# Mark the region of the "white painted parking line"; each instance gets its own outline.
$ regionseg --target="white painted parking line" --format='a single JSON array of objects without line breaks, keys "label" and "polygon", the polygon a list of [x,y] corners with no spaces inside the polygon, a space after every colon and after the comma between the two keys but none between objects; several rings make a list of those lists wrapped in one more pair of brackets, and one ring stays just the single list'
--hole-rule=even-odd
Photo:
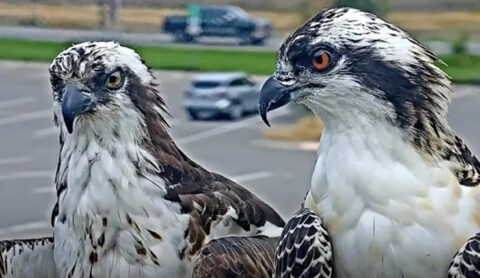
[{"label": "white painted parking line", "polygon": [[34,98],[32,97],[22,97],[20,98],[13,99],[7,100],[0,100],[0,109],[4,109],[8,108],[25,104],[34,101]]},{"label": "white painted parking line", "polygon": [[38,194],[53,194],[55,193],[55,189],[54,185],[49,186],[34,188],[32,191],[32,192]]},{"label": "white painted parking line", "polygon": [[187,121],[177,118],[166,118],[166,120],[169,126],[171,127],[181,124],[185,123]]},{"label": "white painted parking line", "polygon": [[[196,142],[205,139],[216,136],[249,126],[261,121],[261,118],[257,116],[244,120],[232,123],[222,125],[211,129],[178,139],[176,140],[178,144],[183,145]],[[281,110],[273,111],[269,116],[270,120],[274,118],[288,114],[289,112],[286,108]]]},{"label": "white painted parking line", "polygon": [[48,127],[50,128],[46,128],[38,130],[34,132],[34,136],[38,138],[50,136],[55,136],[59,134],[59,132],[57,127]]},{"label": "white painted parking line", "polygon": [[7,116],[13,114],[11,113],[13,112],[8,109],[0,109],[0,118]]},{"label": "white painted parking line", "polygon": [[185,127],[204,128],[202,129],[217,127],[221,126],[226,124],[226,122],[216,121],[208,121],[188,120],[176,120],[173,124],[169,122],[169,126],[173,128],[176,127]]},{"label": "white painted parking line", "polygon": [[6,174],[4,174],[0,175],[0,181],[20,179],[29,178],[53,178],[54,176],[54,171],[50,170],[40,170],[38,171],[21,171],[13,172]]},{"label": "white painted parking line", "polygon": [[23,122],[36,119],[45,118],[52,118],[52,110],[50,109],[45,109],[47,110],[42,110],[38,111],[23,113],[17,113],[14,115],[7,117],[0,118],[0,126],[2,126],[15,123]]},{"label": "white painted parking line", "polygon": [[8,157],[0,158],[0,166],[5,165],[17,164],[21,164],[33,160],[33,158],[29,156],[20,156],[16,157]]},{"label": "white painted parking line", "polygon": [[0,229],[0,236],[4,235],[17,233],[19,232],[24,233],[28,231],[36,230],[41,229],[47,229],[51,227],[51,226],[48,222],[44,221],[35,221],[37,222],[33,222],[22,224],[14,225],[4,228]]},{"label": "white painted parking line", "polygon": [[232,179],[239,183],[243,183],[248,182],[254,180],[262,179],[270,177],[274,174],[270,173],[272,172],[263,171],[259,172],[249,173],[232,177]]},{"label": "white painted parking line", "polygon": [[[217,126],[223,123],[215,122],[207,122],[193,121],[181,119],[174,118],[172,119],[167,119],[168,124],[170,127],[181,126],[201,126],[208,127]],[[34,132],[34,136],[39,138],[43,137],[52,136],[57,136],[58,134],[58,128],[54,126],[50,127],[37,130]]]},{"label": "white painted parking line", "polygon": [[181,80],[188,80],[190,79],[183,74],[172,74],[167,78],[169,79],[164,79],[161,81],[161,85],[164,85],[168,83],[175,83]]},{"label": "white painted parking line", "polygon": [[193,74],[192,73],[188,73],[181,71],[156,71],[155,74],[158,78],[160,85],[174,81],[182,80],[189,81],[191,78]]},{"label": "white painted parking line", "polygon": [[478,86],[467,85],[459,84],[453,84],[453,90],[452,99],[456,99],[461,98],[473,96],[478,95],[476,96],[480,95],[480,87]]},{"label": "white painted parking line", "polygon": [[452,96],[452,99],[456,99],[473,96],[474,95],[480,95],[480,90],[468,89],[462,89],[464,90],[459,90],[454,92]]}]

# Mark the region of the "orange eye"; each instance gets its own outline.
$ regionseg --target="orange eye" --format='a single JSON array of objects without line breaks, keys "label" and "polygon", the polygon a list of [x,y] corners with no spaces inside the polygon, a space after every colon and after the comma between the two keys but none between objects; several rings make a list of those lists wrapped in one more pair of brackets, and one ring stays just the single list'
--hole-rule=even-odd
[{"label": "orange eye", "polygon": [[330,55],[325,51],[321,50],[317,52],[316,52],[313,58],[312,62],[312,66],[317,70],[321,71],[327,69],[330,64]]}]

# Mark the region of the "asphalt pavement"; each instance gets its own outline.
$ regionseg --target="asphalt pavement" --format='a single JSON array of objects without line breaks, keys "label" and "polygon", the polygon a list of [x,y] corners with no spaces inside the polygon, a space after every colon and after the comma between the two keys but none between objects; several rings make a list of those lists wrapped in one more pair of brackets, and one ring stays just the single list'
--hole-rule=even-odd
[{"label": "asphalt pavement", "polygon": [[[47,64],[11,62],[2,61],[0,65],[0,238],[4,238],[48,235],[51,231],[49,225],[49,217],[55,197],[54,192],[53,177],[57,160],[58,142],[57,133],[52,124],[51,100]],[[185,114],[181,104],[184,92],[193,73],[156,71],[161,92],[165,96],[171,116],[169,120],[172,134],[181,147],[187,154],[210,170],[214,170],[236,180],[272,204],[283,216],[288,217],[297,210],[307,190],[315,159],[315,147],[310,145],[272,143],[262,138],[262,131],[266,128],[257,115],[236,122],[220,121],[190,121]],[[451,106],[450,122],[476,153],[480,155],[480,88],[468,86],[456,87],[456,93]],[[288,109],[274,111],[273,127],[285,124],[291,120]],[[265,77],[256,77],[261,82]]]},{"label": "asphalt pavement", "polygon": [[[110,40],[117,41],[121,43],[125,43],[141,45],[147,45],[178,46],[200,48],[220,48],[237,49],[254,51],[277,50],[285,39],[284,37],[273,37],[267,41],[264,45],[258,46],[238,46],[239,40],[226,38],[203,38],[194,44],[179,44],[174,42],[172,36],[162,33],[153,33],[109,31],[74,29],[51,28],[16,26],[0,26],[0,38],[10,38],[67,42]],[[449,42],[441,41],[426,41],[425,44],[437,54],[450,54],[452,46]],[[467,43],[467,47],[470,53],[475,54],[480,54],[480,42],[471,41]]]}]

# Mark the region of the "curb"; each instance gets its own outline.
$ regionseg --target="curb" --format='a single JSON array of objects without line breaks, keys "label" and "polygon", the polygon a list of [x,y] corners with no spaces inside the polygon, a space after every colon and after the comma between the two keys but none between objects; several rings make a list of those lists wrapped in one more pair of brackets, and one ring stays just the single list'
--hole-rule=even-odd
[{"label": "curb", "polygon": [[251,141],[251,145],[258,147],[268,148],[271,149],[276,149],[296,151],[304,151],[315,152],[319,149],[318,148],[319,143],[314,141],[302,141],[298,142],[280,141],[268,140],[262,139],[259,139]]}]

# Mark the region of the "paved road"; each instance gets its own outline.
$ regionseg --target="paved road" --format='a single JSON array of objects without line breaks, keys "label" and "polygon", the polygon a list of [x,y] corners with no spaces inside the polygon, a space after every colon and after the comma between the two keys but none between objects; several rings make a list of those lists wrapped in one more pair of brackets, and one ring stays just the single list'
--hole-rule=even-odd
[{"label": "paved road", "polygon": [[[51,100],[46,64],[34,63],[0,62],[0,237],[7,238],[13,236],[45,235],[50,232],[48,221],[54,198],[52,178],[56,164],[57,150],[57,135],[52,127]],[[290,216],[298,207],[307,189],[315,157],[315,151],[306,151],[266,148],[262,142],[262,131],[264,127],[258,117],[248,118],[234,123],[218,121],[210,122],[192,122],[187,119],[181,108],[182,93],[185,89],[188,80],[192,74],[179,72],[155,72],[172,114],[170,121],[172,125],[171,131],[179,144],[188,154],[208,168],[213,169],[237,180],[270,202],[285,216]],[[458,87],[458,93],[452,105],[450,120],[454,127],[467,139],[476,153],[480,153],[480,131],[478,119],[480,118],[480,88]],[[279,110],[272,124],[278,126],[288,120],[287,110]]]},{"label": "paved road", "polygon": [[[0,26],[0,38],[15,38],[36,40],[59,41],[63,42],[68,41],[73,41],[77,42],[91,40],[114,40],[123,43],[127,43],[145,45],[180,45],[173,43],[171,35],[157,33],[131,33],[104,31],[88,30],[63,29],[14,26]],[[268,40],[264,46],[237,46],[239,40],[231,39],[204,39],[200,40],[200,44],[182,44],[182,46],[201,48],[223,48],[249,50],[253,51],[266,50],[277,50],[285,38],[275,37]],[[444,54],[452,52],[450,43],[439,41],[425,42],[436,54]],[[480,42],[471,42],[467,44],[469,51],[474,54],[480,54]]]},{"label": "paved road", "polygon": [[112,31],[85,30],[77,29],[46,28],[34,27],[12,26],[0,26],[0,38],[10,38],[64,42],[74,41],[75,42],[93,40],[93,41],[106,40],[112,40],[124,43],[128,43],[142,45],[157,45],[178,46],[200,48],[221,48],[249,50],[255,51],[262,50],[275,50],[279,48],[283,40],[282,38],[276,38],[270,39],[264,46],[239,46],[239,40],[232,38],[201,38],[197,44],[184,44],[174,43],[173,37],[167,34],[161,33],[131,33]]}]

